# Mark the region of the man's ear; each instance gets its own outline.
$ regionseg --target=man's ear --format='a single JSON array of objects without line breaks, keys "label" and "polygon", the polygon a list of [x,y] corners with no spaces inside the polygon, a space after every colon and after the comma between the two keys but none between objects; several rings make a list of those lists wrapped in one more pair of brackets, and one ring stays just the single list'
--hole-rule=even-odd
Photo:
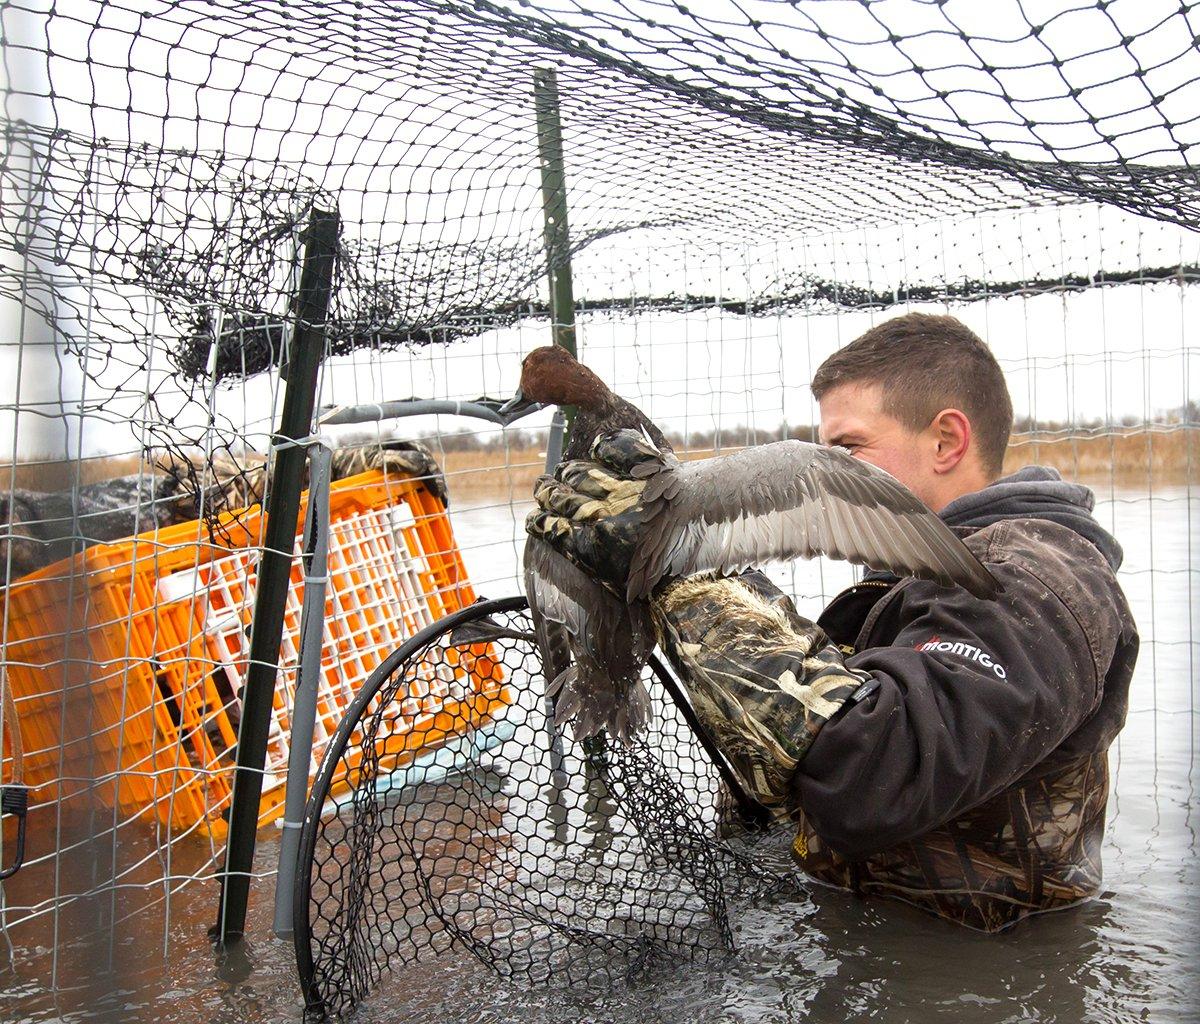
[{"label": "man's ear", "polygon": [[973,438],[971,425],[968,417],[961,410],[951,408],[940,411],[933,419],[929,428],[936,445],[933,468],[935,473],[942,474],[950,472],[960,464],[970,449]]}]

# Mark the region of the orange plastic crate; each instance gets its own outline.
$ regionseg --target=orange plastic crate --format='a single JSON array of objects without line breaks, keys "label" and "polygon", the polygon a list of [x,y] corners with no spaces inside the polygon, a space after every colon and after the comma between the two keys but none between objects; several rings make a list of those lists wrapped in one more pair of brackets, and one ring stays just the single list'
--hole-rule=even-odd
[{"label": "orange plastic crate", "polygon": [[[122,817],[149,816],[176,831],[196,826],[219,838],[223,836],[248,650],[262,513],[258,507],[227,515],[213,536],[199,520],[94,548],[13,583],[3,597],[8,632],[3,652],[25,748],[25,782],[34,788],[32,808],[49,804],[114,807]],[[316,766],[352,697],[381,660],[414,632],[475,600],[444,507],[419,481],[374,471],[331,484],[329,564],[323,660],[312,768]],[[447,679],[419,672],[387,743],[397,764],[489,720],[510,699],[485,644],[464,651]],[[289,592],[260,815],[261,824],[281,814],[298,652],[303,580],[298,558]]]}]

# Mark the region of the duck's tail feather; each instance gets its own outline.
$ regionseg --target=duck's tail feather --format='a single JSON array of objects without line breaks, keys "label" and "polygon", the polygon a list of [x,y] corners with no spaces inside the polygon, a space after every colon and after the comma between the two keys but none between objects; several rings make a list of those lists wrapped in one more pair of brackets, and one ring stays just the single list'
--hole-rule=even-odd
[{"label": "duck's tail feather", "polygon": [[627,691],[625,705],[628,724],[628,734],[623,738],[624,742],[628,742],[643,731],[651,715],[650,695],[642,679],[634,681]]},{"label": "duck's tail feather", "polygon": [[530,535],[525,546],[525,582],[546,681],[546,694],[556,728],[571,722],[574,735],[581,740],[603,731],[628,744],[644,727],[650,714],[649,696],[640,678],[655,639],[647,605],[640,603],[631,608],[585,574],[541,539]]},{"label": "duck's tail feather", "polygon": [[547,684],[545,694],[549,698],[559,699],[565,690],[569,693],[576,688],[575,683],[578,676],[578,669],[574,664],[556,674]]},{"label": "duck's tail feather", "polygon": [[641,678],[615,683],[597,667],[587,668],[573,665],[552,680],[547,689],[547,695],[553,698],[555,722],[557,728],[570,724],[575,738],[581,741],[604,732],[627,746],[643,731],[650,716],[650,696]]},{"label": "duck's tail feather", "polygon": [[575,718],[585,702],[585,693],[578,684],[578,669],[572,665],[553,678],[547,686],[546,696],[553,701],[553,713],[556,727]]}]

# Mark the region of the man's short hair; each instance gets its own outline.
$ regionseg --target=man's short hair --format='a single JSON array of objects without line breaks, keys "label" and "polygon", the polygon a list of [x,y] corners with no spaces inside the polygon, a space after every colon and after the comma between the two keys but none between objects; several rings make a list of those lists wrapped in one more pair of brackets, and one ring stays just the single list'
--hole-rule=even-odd
[{"label": "man's short hair", "polygon": [[811,390],[818,401],[833,388],[846,384],[880,384],[884,411],[915,432],[925,429],[940,410],[951,407],[960,409],[970,420],[982,467],[993,478],[1000,475],[1013,421],[1012,404],[1002,370],[985,343],[960,321],[950,316],[910,313],[879,324],[827,358],[815,372]]}]

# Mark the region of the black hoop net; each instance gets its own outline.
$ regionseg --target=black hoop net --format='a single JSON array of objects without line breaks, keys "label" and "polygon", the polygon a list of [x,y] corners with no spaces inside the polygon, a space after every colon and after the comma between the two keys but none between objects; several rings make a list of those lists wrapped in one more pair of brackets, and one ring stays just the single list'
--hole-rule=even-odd
[{"label": "black hoop net", "polygon": [[[740,903],[794,885],[778,840],[721,825],[719,777],[660,684],[651,686],[656,713],[649,731],[635,746],[580,745],[548,728],[540,663],[524,598],[479,603],[434,625],[398,650],[365,686],[327,755],[310,799],[302,845],[295,927],[297,957],[310,1012],[341,1016],[365,997],[383,974],[460,947],[503,976],[558,985],[607,984],[635,973],[657,957],[707,958],[731,948],[730,913]],[[415,761],[403,751],[428,729],[450,733],[454,738]],[[440,707],[459,711],[422,714],[421,694],[442,693]]]}]

